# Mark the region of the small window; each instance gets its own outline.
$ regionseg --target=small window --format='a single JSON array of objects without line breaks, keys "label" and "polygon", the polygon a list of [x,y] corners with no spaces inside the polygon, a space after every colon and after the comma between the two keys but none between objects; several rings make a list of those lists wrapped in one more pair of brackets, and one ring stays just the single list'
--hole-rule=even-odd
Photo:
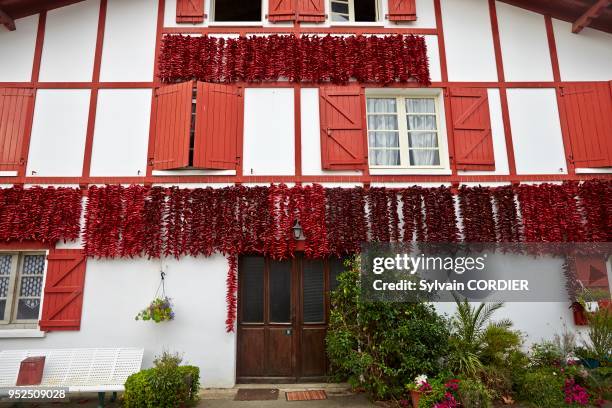
[{"label": "small window", "polygon": [[261,21],[262,17],[262,7],[261,0],[213,0],[214,13],[214,21],[219,22],[250,22]]},{"label": "small window", "polygon": [[378,19],[378,0],[330,0],[332,21],[337,22],[376,22]]},{"label": "small window", "polygon": [[4,324],[17,323],[36,323],[39,318],[44,279],[45,261],[45,254],[16,254],[0,253],[0,323]]},{"label": "small window", "polygon": [[405,168],[409,167],[422,168],[433,168],[440,167],[441,163],[437,102],[435,97],[367,97],[367,123],[368,131],[369,163],[371,167],[390,168]]}]

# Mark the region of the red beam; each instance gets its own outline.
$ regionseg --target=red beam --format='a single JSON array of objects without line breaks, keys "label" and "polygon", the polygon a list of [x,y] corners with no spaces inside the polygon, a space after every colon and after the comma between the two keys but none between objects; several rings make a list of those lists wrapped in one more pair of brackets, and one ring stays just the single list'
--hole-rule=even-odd
[{"label": "red beam", "polygon": [[598,0],[595,4],[588,9],[584,14],[575,21],[572,28],[572,32],[576,34],[580,32],[591,24],[592,20],[600,16],[607,7],[612,4],[612,0]]},{"label": "red beam", "polygon": [[16,29],[15,23],[12,17],[11,17],[5,12],[1,9],[0,10],[0,24],[2,24],[10,31],[15,31]]}]

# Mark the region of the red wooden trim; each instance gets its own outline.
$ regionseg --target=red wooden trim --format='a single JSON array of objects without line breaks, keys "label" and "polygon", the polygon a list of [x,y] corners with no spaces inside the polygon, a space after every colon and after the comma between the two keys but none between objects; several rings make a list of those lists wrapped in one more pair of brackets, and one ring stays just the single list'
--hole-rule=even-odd
[{"label": "red wooden trim", "polygon": [[580,33],[583,29],[589,26],[593,19],[598,18],[611,3],[612,5],[612,0],[599,0],[594,4],[579,18],[575,21],[572,27],[572,32],[576,34]]},{"label": "red wooden trim", "polygon": [[49,250],[55,246],[52,244],[33,241],[23,241],[21,242],[4,242],[0,243],[0,250],[5,251],[10,251],[33,250]]},{"label": "red wooden trim", "polygon": [[294,172],[296,177],[300,177],[302,174],[302,156],[301,127],[301,87],[298,83],[294,87],[294,164],[295,170]]},{"label": "red wooden trim", "polygon": [[153,160],[155,144],[155,136],[156,116],[157,112],[156,105],[156,96],[155,87],[160,85],[158,77],[159,69],[157,61],[159,56],[160,51],[163,27],[165,7],[165,0],[158,0],[158,11],[156,33],[155,53],[153,79],[154,88],[152,89],[151,102],[151,110],[149,134],[147,154],[147,163],[146,176],[151,178],[153,169]]},{"label": "red wooden trim", "polygon": [[545,23],[548,43],[554,80],[557,84],[555,86],[556,90],[557,102],[559,112],[562,134],[567,171],[569,175],[575,174],[575,163],[568,159],[572,156],[571,141],[569,135],[569,131],[567,127],[567,113],[565,110],[562,100],[562,86],[559,61],[554,33],[554,29],[551,16],[547,15],[545,18]]},{"label": "red wooden trim", "polygon": [[[91,89],[87,129],[86,134],[82,172],[83,177],[88,177],[90,174],[92,151],[98,100],[98,88]],[[99,83],[101,63],[107,8],[107,0],[101,0],[100,3],[98,25],[92,79],[92,83]]]},{"label": "red wooden trim", "polygon": [[499,32],[499,27],[495,0],[489,0],[489,10],[492,30],[498,80],[501,83],[499,89],[502,114],[502,118],[504,129],[504,133],[509,174],[516,175],[516,168],[515,155],[513,143],[511,126],[507,96],[505,75],[501,43]]}]

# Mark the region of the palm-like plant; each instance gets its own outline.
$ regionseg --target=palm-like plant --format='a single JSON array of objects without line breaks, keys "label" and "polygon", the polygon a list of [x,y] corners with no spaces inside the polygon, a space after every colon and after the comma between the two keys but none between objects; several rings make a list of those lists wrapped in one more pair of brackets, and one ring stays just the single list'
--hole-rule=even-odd
[{"label": "palm-like plant", "polygon": [[493,323],[492,318],[495,312],[503,307],[503,302],[487,303],[482,303],[478,306],[471,306],[466,298],[462,300],[454,294],[457,305],[457,310],[451,321],[451,328],[452,332],[451,343],[454,347],[454,352],[449,358],[449,364],[455,372],[471,375],[475,374],[482,366],[480,358],[487,343],[486,338],[500,329],[507,330],[512,326],[512,322],[508,319],[503,319]]}]

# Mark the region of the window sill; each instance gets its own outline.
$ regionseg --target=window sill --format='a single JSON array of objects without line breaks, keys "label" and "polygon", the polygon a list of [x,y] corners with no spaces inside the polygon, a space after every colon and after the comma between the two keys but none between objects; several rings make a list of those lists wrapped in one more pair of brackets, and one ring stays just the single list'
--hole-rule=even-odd
[{"label": "window sill", "polygon": [[45,332],[38,329],[0,329],[0,338],[42,338],[46,336]]},{"label": "window sill", "polygon": [[612,168],[576,168],[575,171],[578,174],[607,174],[612,173]]},{"label": "window sill", "polygon": [[452,171],[450,169],[442,168],[381,168],[370,168],[369,175],[452,175]]},{"label": "window sill", "polygon": [[152,175],[155,176],[188,176],[207,175],[230,176],[236,176],[236,170],[202,170],[194,169],[192,170],[153,170]]},{"label": "window sill", "polygon": [[13,177],[17,176],[17,171],[0,171],[0,177]]}]

